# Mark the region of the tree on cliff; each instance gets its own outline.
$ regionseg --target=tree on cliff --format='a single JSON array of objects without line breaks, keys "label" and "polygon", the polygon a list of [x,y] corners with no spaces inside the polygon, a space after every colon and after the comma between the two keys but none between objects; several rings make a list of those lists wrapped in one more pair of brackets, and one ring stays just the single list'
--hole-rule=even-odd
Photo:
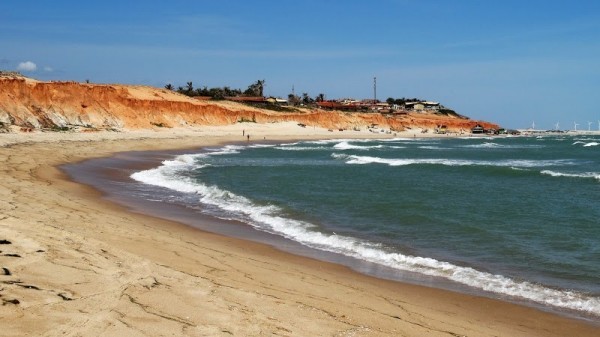
[{"label": "tree on cliff", "polygon": [[221,100],[225,98],[225,94],[222,88],[210,88],[208,92],[211,97],[216,100]]},{"label": "tree on cliff", "polygon": [[263,97],[263,92],[265,84],[265,80],[258,80],[257,82],[250,85],[248,87],[244,93],[242,94],[249,96],[258,96]]},{"label": "tree on cliff", "polygon": [[191,81],[189,82],[187,82],[186,87],[186,89],[185,89],[188,95],[192,96],[194,91],[193,84],[193,82]]},{"label": "tree on cliff", "polygon": [[317,102],[321,102],[325,101],[325,95],[324,93],[320,93],[316,96],[315,101]]},{"label": "tree on cliff", "polygon": [[291,92],[288,96],[288,104],[292,106],[297,106],[300,102],[301,101],[300,97],[292,93]]},{"label": "tree on cliff", "polygon": [[195,90],[195,94],[198,96],[210,96],[208,88],[205,86],[201,88],[196,88]]},{"label": "tree on cliff", "polygon": [[[401,98],[397,98],[389,97],[386,101],[387,103],[391,105],[396,104],[401,106],[405,104],[407,101],[411,101],[411,99]],[[414,100],[419,101],[421,100],[416,100],[416,99]]]},{"label": "tree on cliff", "polygon": [[303,93],[302,96],[302,103],[305,105],[309,105],[315,102],[314,101],[308,94],[309,93]]},{"label": "tree on cliff", "polygon": [[179,86],[177,90],[177,92],[188,96],[195,96],[196,94],[193,87],[193,83],[194,82],[190,81],[186,83],[186,87]]},{"label": "tree on cliff", "polygon": [[[229,96],[238,96],[242,94],[242,91],[239,89],[233,89],[227,86],[223,87],[208,88],[207,86],[201,87],[194,89],[192,81],[187,82],[185,87],[181,86],[177,87],[177,92],[184,95],[192,97],[195,96],[208,96],[214,99],[223,99]],[[175,90],[174,85],[170,84],[165,85],[165,89],[171,90]]]}]

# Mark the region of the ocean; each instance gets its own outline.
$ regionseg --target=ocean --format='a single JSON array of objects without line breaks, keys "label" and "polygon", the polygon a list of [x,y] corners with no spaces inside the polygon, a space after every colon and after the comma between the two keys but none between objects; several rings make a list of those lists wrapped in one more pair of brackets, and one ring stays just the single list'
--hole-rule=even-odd
[{"label": "ocean", "polygon": [[121,182],[120,188],[126,196],[153,203],[177,205],[182,212],[242,223],[258,235],[280,238],[313,251],[312,256],[338,256],[352,261],[359,271],[384,270],[386,277],[417,282],[485,295],[596,320],[600,315],[600,136],[553,135],[540,137],[484,137],[366,140],[354,139],[261,144],[249,143],[202,149],[174,155],[153,168],[131,170],[130,181]]}]

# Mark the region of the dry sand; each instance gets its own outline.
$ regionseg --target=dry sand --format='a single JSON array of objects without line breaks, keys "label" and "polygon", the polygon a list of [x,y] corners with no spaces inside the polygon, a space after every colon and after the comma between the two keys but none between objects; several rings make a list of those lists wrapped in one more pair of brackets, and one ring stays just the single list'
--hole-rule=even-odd
[{"label": "dry sand", "polygon": [[0,159],[3,164],[0,182],[0,243],[0,332],[1,336],[380,336],[599,336],[600,328],[595,325],[496,300],[377,279],[354,272],[344,267],[288,254],[264,245],[203,232],[172,222],[130,212],[105,200],[93,189],[68,181],[56,165],[131,150],[154,150],[193,147],[242,140],[242,130],[251,135],[251,139],[349,138],[375,136],[369,133],[337,132],[288,125],[243,125],[177,130],[82,134],[62,133],[0,134]]}]

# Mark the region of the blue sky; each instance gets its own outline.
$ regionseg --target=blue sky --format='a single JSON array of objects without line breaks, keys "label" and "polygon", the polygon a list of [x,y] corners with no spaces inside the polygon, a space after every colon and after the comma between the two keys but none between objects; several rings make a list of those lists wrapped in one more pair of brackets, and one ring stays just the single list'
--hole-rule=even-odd
[{"label": "blue sky", "polygon": [[589,120],[597,130],[600,110],[600,1],[511,1],[461,0],[281,1],[66,1],[0,1],[0,69],[16,70],[40,80],[71,80],[104,83],[144,84],[162,87],[167,83],[182,85],[191,80],[195,86],[227,86],[244,89],[258,79],[266,80],[265,94],[286,97],[294,85],[297,95],[306,92],[313,97],[322,92],[329,98],[371,98],[373,94],[373,76],[377,76],[377,98],[414,97],[437,101],[469,117],[487,120],[512,128],[527,128],[535,121],[536,128],[552,128],[559,121],[561,129],[572,129],[575,121],[586,130]]}]

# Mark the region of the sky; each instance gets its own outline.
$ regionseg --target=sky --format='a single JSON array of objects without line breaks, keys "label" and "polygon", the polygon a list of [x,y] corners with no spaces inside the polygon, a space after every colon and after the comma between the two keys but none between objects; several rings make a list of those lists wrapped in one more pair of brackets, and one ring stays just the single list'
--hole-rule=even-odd
[{"label": "sky", "polygon": [[192,80],[194,87],[228,87],[244,89],[257,80],[265,80],[265,95],[285,97],[294,89],[296,94],[308,93],[312,98],[323,92],[328,99],[349,98],[373,98],[373,78],[377,78],[377,98],[418,98],[438,102],[471,118],[494,122],[508,128],[529,128],[534,122],[537,129],[573,129],[576,122],[578,130],[600,129],[600,1],[568,0],[489,1],[483,0],[359,0],[201,1],[110,0],[96,1],[24,1],[2,0],[0,4],[0,70],[15,70],[39,80],[68,80],[107,83],[141,84],[162,87],[168,83],[179,87]]}]

